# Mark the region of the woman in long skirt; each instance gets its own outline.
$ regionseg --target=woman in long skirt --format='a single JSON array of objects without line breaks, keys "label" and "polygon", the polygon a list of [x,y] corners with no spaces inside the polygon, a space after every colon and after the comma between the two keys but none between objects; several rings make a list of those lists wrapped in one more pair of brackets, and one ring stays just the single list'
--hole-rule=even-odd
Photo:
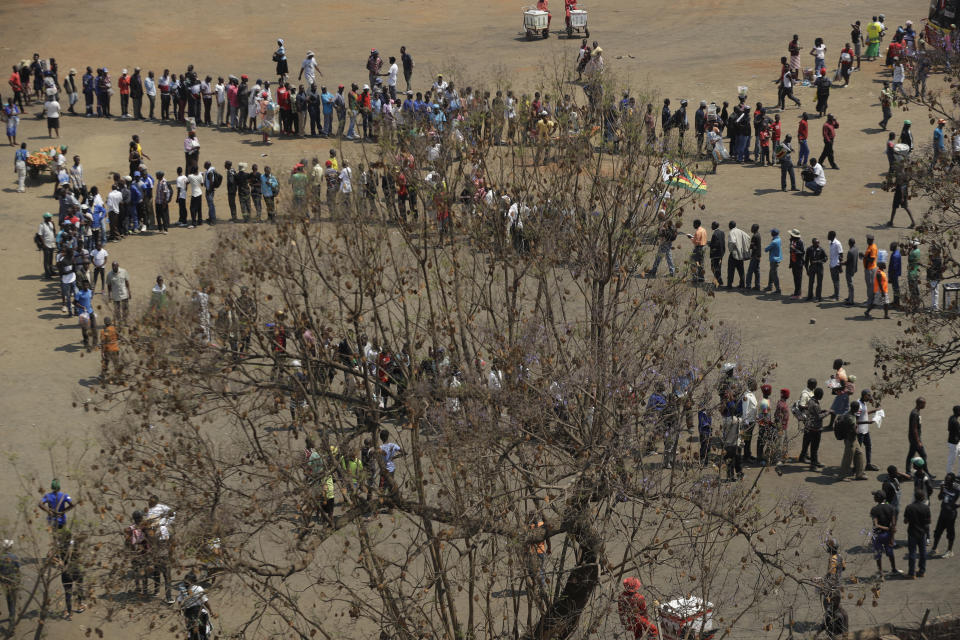
[{"label": "woman in long skirt", "polygon": [[278,47],[273,56],[273,58],[276,63],[276,72],[279,78],[281,84],[285,82],[288,71],[288,62],[285,50],[284,42],[281,38],[277,40]]}]

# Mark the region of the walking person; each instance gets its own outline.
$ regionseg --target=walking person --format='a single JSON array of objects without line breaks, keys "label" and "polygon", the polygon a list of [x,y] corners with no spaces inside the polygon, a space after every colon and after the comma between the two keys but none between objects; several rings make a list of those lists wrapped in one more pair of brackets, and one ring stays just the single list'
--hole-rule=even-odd
[{"label": "walking person", "polygon": [[882,577],[883,573],[882,566],[882,559],[885,554],[889,560],[891,568],[891,575],[900,576],[903,571],[897,570],[894,551],[897,514],[893,506],[886,501],[886,497],[883,491],[877,490],[873,494],[876,505],[870,510],[870,515],[873,526],[871,537],[877,568],[878,575]]},{"label": "walking person", "polygon": [[652,278],[656,277],[661,260],[664,259],[671,277],[675,276],[675,269],[672,257],[672,243],[676,240],[677,232],[674,222],[666,217],[665,211],[661,211],[660,216],[663,219],[658,230],[657,239],[657,254],[651,267],[643,277]]},{"label": "walking person", "polygon": [[25,181],[27,173],[26,164],[28,156],[27,145],[24,141],[14,155],[14,171],[17,176],[17,193],[25,193]]},{"label": "walking person", "polygon": [[889,82],[885,81],[883,83],[883,87],[879,95],[879,100],[882,111],[882,120],[878,123],[881,129],[886,130],[887,128],[887,124],[892,117],[892,96],[889,89]]},{"label": "walking person", "polygon": [[887,224],[890,227],[894,226],[894,220],[896,213],[899,208],[903,208],[906,212],[910,220],[909,228],[915,228],[915,221],[910,210],[908,205],[909,199],[909,179],[905,171],[896,171],[895,176],[894,193],[891,211],[891,217]]},{"label": "walking person", "polygon": [[828,114],[827,119],[823,126],[822,132],[824,147],[819,157],[818,161],[822,164],[824,159],[828,159],[833,170],[839,169],[835,161],[834,154],[834,144],[836,137],[836,129],[839,128],[839,124],[833,114]]},{"label": "walking person", "polygon": [[884,313],[884,319],[889,319],[888,277],[886,271],[886,263],[881,261],[877,263],[877,267],[874,278],[873,291],[873,296],[868,305],[867,309],[864,314],[866,318],[871,318],[870,313],[874,305],[882,306]]},{"label": "walking person", "polygon": [[922,442],[922,434],[921,413],[926,406],[926,401],[922,396],[915,399],[915,408],[910,412],[908,420],[908,437],[909,447],[908,454],[906,458],[906,465],[909,469],[911,461],[916,455],[922,458],[924,462],[924,466],[931,478],[934,478],[933,474],[929,472],[928,457],[924,446]]},{"label": "walking person", "polygon": [[940,248],[936,245],[932,245],[930,249],[929,261],[926,271],[926,275],[931,295],[931,307],[933,311],[939,311],[939,283],[943,276],[943,261],[940,254]]},{"label": "walking person", "polygon": [[111,271],[107,275],[106,279],[107,293],[114,309],[114,314],[118,323],[123,324],[126,322],[129,310],[129,302],[131,298],[131,289],[129,281],[129,277],[126,269],[121,268],[118,261],[113,261]]},{"label": "walking person", "polygon": [[953,556],[953,547],[956,535],[955,526],[957,515],[957,505],[960,498],[960,491],[955,474],[947,473],[938,495],[941,505],[939,514],[934,533],[934,540],[930,552],[931,557],[936,554],[936,550],[942,535],[946,533],[948,547],[942,558],[949,558]]},{"label": "walking person", "polygon": [[948,420],[948,432],[947,436],[948,452],[947,463],[945,471],[953,473],[960,473],[960,451],[957,450],[960,448],[960,405],[954,405],[952,414]]}]

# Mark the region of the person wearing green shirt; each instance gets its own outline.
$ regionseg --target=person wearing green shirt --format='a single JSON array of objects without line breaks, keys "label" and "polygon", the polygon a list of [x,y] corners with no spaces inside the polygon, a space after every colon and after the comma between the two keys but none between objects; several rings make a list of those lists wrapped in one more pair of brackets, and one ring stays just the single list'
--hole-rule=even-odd
[{"label": "person wearing green shirt", "polygon": [[291,186],[291,190],[293,198],[293,205],[296,211],[306,211],[305,206],[308,177],[304,171],[304,164],[298,163],[294,169],[294,171],[289,180]]},{"label": "person wearing green shirt", "polygon": [[908,286],[909,293],[912,300],[920,300],[919,282],[921,263],[920,241],[915,239],[912,243],[912,247],[908,254],[908,268],[907,272]]}]

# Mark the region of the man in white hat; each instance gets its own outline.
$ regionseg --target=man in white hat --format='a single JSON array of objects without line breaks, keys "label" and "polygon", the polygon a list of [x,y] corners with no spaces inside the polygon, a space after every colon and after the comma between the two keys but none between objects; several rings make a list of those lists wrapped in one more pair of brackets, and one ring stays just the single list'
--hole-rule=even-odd
[{"label": "man in white hat", "polygon": [[305,84],[308,88],[316,82],[316,73],[323,77],[323,75],[315,59],[315,55],[313,51],[307,51],[306,57],[302,62],[300,71],[298,75],[298,80],[304,77],[306,81]]}]

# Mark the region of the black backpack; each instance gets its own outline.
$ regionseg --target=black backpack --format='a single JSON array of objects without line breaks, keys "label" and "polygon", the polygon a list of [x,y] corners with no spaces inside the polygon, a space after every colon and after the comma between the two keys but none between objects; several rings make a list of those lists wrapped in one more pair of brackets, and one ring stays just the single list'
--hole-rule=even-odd
[{"label": "black backpack", "polygon": [[844,440],[854,434],[856,429],[855,419],[852,414],[846,413],[841,416],[836,420],[834,428],[834,433],[837,440]]},{"label": "black backpack", "polygon": [[223,176],[218,172],[214,169],[212,178],[211,183],[214,189],[217,189],[221,187],[223,180]]}]

